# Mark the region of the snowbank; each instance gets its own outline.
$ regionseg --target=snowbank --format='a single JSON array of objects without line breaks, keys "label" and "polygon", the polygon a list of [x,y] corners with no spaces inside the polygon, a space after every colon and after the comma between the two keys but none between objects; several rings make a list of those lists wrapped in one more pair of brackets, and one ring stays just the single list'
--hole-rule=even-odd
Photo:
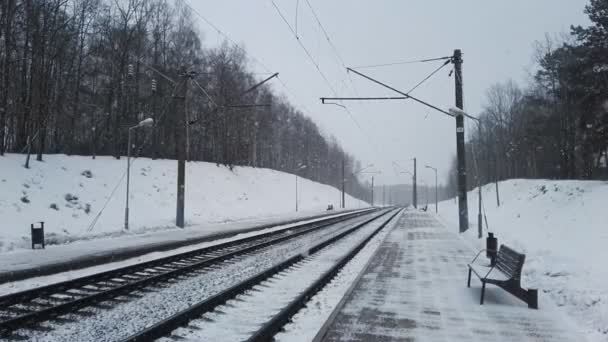
[{"label": "snowbank", "polygon": [[[497,208],[495,188],[493,184],[483,187],[482,196],[490,230],[496,234],[499,244],[504,243],[527,254],[523,272],[523,286],[540,289],[541,311],[543,300],[551,300],[574,318],[585,331],[590,341],[608,341],[608,268],[605,263],[608,258],[608,227],[608,211],[605,207],[608,200],[608,183],[597,181],[563,181],[515,179],[498,183],[501,205]],[[477,240],[477,190],[468,193],[470,229],[461,236],[480,248],[485,248],[485,239]],[[457,230],[457,205],[453,199],[439,203],[439,214]]]},{"label": "snowbank", "polygon": [[[47,243],[56,244],[99,237],[123,235],[125,198],[126,188],[124,176],[126,168],[126,159],[117,160],[111,157],[98,157],[94,159],[82,156],[46,155],[43,162],[31,161],[29,170],[22,167],[26,156],[17,154],[9,154],[0,158],[0,252],[30,247],[30,223],[44,220]],[[266,217],[295,212],[295,176],[274,170],[245,167],[228,168],[205,162],[188,162],[186,169],[186,225],[195,230],[197,225]],[[176,162],[172,160],[154,160],[140,158],[132,161],[130,192],[130,234],[170,229],[176,229],[174,225],[176,196]],[[323,211],[330,202],[337,208],[339,204],[340,192],[333,187],[298,178],[299,211]],[[362,207],[368,205],[347,195],[347,207]],[[97,220],[95,219],[107,200],[107,205]]]}]

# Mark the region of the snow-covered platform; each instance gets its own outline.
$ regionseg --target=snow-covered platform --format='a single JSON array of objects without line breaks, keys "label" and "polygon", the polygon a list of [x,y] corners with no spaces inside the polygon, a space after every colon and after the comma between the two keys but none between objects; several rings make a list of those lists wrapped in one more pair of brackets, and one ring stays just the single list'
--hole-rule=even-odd
[{"label": "snow-covered platform", "polygon": [[527,305],[499,288],[492,286],[487,286],[484,306],[479,306],[480,282],[472,281],[471,288],[466,288],[467,264],[477,252],[459,237],[455,229],[448,229],[439,222],[433,214],[409,210],[400,219],[335,311],[317,336],[316,341],[585,341],[584,337],[555,306],[540,304],[540,310],[529,309]]}]

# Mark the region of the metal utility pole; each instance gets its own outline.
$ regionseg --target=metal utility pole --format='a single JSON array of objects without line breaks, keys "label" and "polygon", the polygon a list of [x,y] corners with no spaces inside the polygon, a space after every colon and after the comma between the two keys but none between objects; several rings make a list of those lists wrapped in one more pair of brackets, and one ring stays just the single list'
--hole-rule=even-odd
[{"label": "metal utility pole", "polygon": [[174,97],[176,128],[175,134],[176,144],[176,151],[178,163],[177,174],[177,195],[176,218],[176,226],[183,228],[184,226],[185,192],[185,169],[186,147],[186,129],[187,125],[186,120],[186,107],[185,103],[188,89],[190,74],[184,69],[181,76],[182,80],[177,84]]},{"label": "metal utility pole", "polygon": [[342,161],[342,197],[341,208],[345,209],[345,164],[343,159]]},{"label": "metal utility pole", "polygon": [[438,184],[437,169],[429,165],[426,165],[425,167],[433,170],[435,174],[435,205],[436,213],[438,213]]},{"label": "metal utility pole", "polygon": [[295,175],[295,204],[296,212],[297,212],[299,208],[298,205],[298,182],[298,173],[299,171],[304,169],[307,168],[307,165],[301,165],[301,164],[296,168]]},{"label": "metal utility pole", "polygon": [[295,178],[295,211],[298,212],[298,176],[296,173]]},{"label": "metal utility pole", "polygon": [[437,172],[435,169],[435,205],[436,213],[438,213],[438,187],[437,176]]},{"label": "metal utility pole", "polygon": [[383,183],[383,190],[382,205],[384,206],[386,205],[385,198],[385,186]]},{"label": "metal utility pole", "polygon": [[374,204],[374,176],[372,176],[371,181],[371,205],[373,208]]},{"label": "metal utility pole", "polygon": [[[465,148],[464,119],[464,112],[460,112],[456,114],[456,131],[457,153],[458,188],[459,229],[461,233],[466,231],[468,228],[468,211],[466,185],[466,171]],[[453,58],[455,77],[455,100],[456,107],[462,110],[464,109],[463,102],[462,66],[462,55],[461,50],[457,49],[454,52]]]},{"label": "metal utility pole", "polygon": [[[477,170],[478,190],[478,238],[482,238],[483,235],[482,231],[483,227],[482,218],[482,187],[481,180],[480,169],[477,163],[475,155],[474,157],[475,165]],[[481,140],[482,134],[481,122],[480,120],[477,122],[478,126],[478,133]]]},{"label": "metal utility pole", "polygon": [[413,202],[414,208],[417,208],[417,173],[416,159],[414,156],[413,160],[414,164],[413,181]]},{"label": "metal utility pole", "polygon": [[495,177],[495,183],[496,195],[497,207],[500,207],[500,199],[499,194],[498,179],[499,178]]}]

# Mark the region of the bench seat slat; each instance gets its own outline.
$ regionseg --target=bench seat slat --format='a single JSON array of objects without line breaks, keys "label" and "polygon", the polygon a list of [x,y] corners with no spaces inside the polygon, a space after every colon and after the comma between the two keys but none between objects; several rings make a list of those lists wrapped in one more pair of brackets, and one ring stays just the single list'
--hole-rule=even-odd
[{"label": "bench seat slat", "polygon": [[494,279],[500,281],[506,281],[510,279],[510,276],[506,274],[499,269],[495,268],[488,274],[491,268],[491,266],[489,266],[478,264],[468,264],[471,268],[479,278],[484,278],[488,273],[487,278]]}]

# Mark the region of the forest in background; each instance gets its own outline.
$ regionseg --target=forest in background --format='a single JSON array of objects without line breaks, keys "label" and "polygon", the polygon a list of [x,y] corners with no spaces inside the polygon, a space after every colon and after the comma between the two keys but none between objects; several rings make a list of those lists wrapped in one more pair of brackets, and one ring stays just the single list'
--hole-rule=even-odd
[{"label": "forest in background", "polygon": [[[532,71],[529,83],[522,87],[511,80],[496,84],[487,90],[485,106],[479,115],[480,126],[473,122],[468,123],[469,139],[466,145],[468,185],[469,189],[481,184],[513,178],[582,179],[608,179],[606,160],[608,137],[608,0],[591,0],[584,10],[591,22],[590,27],[572,26],[569,34],[553,37],[548,34],[544,41],[536,43],[535,64],[536,69]],[[452,195],[456,189],[456,159],[454,158],[448,182]]]},{"label": "forest in background", "polygon": [[[226,43],[216,47],[205,47],[193,19],[193,11],[186,2],[162,0],[3,0],[0,5],[0,156],[6,152],[24,152],[29,145],[39,161],[47,153],[124,156],[127,152],[128,129],[147,116],[155,119],[152,129],[134,129],[133,142],[136,155],[154,158],[176,158],[176,135],[180,130],[174,99],[176,82],[184,70],[194,72],[186,98],[186,121],[188,136],[188,159],[212,162],[230,167],[237,165],[260,167],[295,173],[315,181],[340,187],[342,179],[342,160],[348,180],[346,190],[355,197],[367,198],[370,192],[351,175],[360,166],[354,157],[345,152],[333,137],[323,134],[314,122],[265,85],[242,94],[267,76],[252,72],[244,48]],[[263,106],[237,106],[243,104],[259,104]]]}]

